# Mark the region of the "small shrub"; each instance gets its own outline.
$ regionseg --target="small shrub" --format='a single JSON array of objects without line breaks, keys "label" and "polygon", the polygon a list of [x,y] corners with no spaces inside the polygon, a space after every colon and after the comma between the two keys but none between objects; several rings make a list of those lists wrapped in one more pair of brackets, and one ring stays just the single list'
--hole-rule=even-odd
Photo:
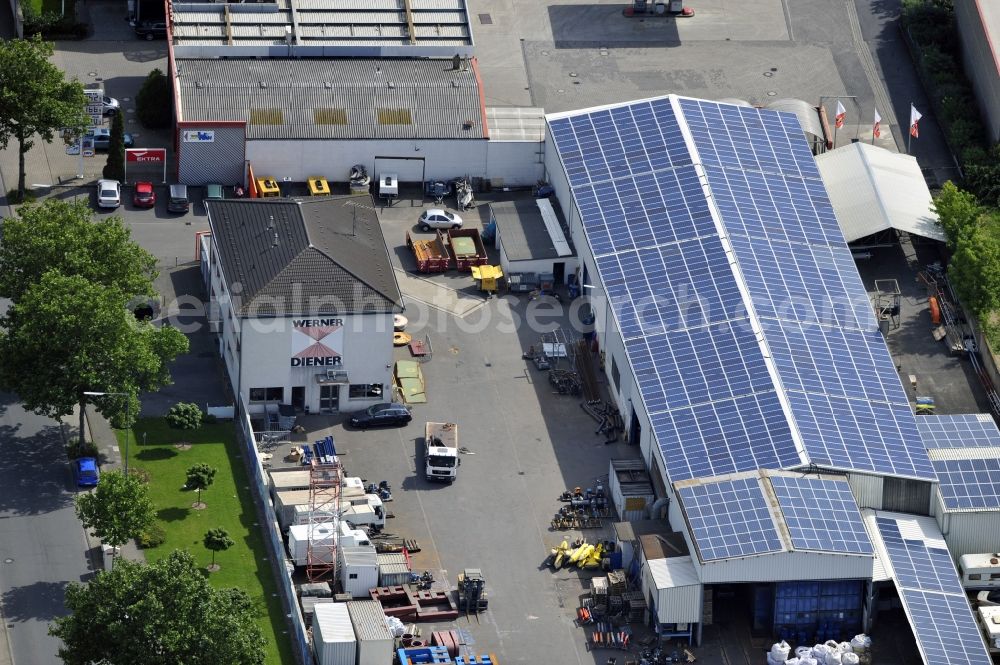
[{"label": "small shrub", "polygon": [[9,204],[28,204],[36,202],[36,196],[31,190],[26,190],[22,196],[17,189],[12,189],[7,192],[7,200]]},{"label": "small shrub", "polygon": [[140,534],[136,541],[139,548],[144,549],[154,548],[163,544],[166,540],[166,534],[164,529],[159,523],[155,523]]},{"label": "small shrub", "polygon": [[71,461],[83,457],[99,457],[99,452],[97,445],[91,441],[87,441],[81,445],[75,438],[66,448],[68,457]]},{"label": "small shrub", "polygon": [[193,403],[178,403],[171,408],[166,417],[166,420],[169,426],[176,429],[198,429],[202,424],[204,415],[199,406]]},{"label": "small shrub", "polygon": [[217,424],[218,420],[217,416],[213,414],[206,414],[203,419],[203,423],[211,425]]}]

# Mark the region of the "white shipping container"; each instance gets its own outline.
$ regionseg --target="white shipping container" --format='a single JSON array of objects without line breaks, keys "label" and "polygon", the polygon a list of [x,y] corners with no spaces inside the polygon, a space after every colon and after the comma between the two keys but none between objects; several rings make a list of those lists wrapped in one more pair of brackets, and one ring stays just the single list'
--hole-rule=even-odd
[{"label": "white shipping container", "polygon": [[326,510],[315,511],[311,510],[311,506],[306,504],[292,506],[292,511],[293,517],[292,524],[308,524],[314,514],[319,519],[332,522],[334,518],[334,512]]},{"label": "white shipping container", "polygon": [[357,642],[346,604],[342,603],[327,603],[315,605],[313,623],[313,646],[318,665],[355,665],[357,656]]},{"label": "white shipping container", "polygon": [[310,471],[302,469],[279,469],[269,471],[269,485],[272,495],[278,492],[296,490],[308,490],[310,485]]},{"label": "white shipping container", "polygon": [[646,519],[647,515],[647,509],[655,500],[655,494],[649,474],[642,460],[630,460],[614,459],[610,461],[609,480],[609,490],[614,508],[622,521],[636,521]]},{"label": "white shipping container", "polygon": [[366,532],[360,529],[353,529],[350,525],[345,522],[339,522],[340,536],[338,543],[340,547],[370,547],[371,543]]},{"label": "white shipping container", "polygon": [[386,665],[392,662],[394,639],[385,622],[385,616],[381,606],[377,601],[371,600],[362,601],[350,601],[346,603],[353,626],[357,640],[357,665]]},{"label": "white shipping container", "polygon": [[[302,525],[293,525],[289,528],[288,537],[288,549],[294,563],[299,566],[307,565],[308,547],[310,532],[310,525],[304,524]],[[334,527],[333,523],[314,524],[312,528],[314,551],[318,548],[325,548],[328,552],[330,547],[334,542]],[[333,557],[332,553],[324,558],[323,563],[333,563]]]},{"label": "white shipping container", "polygon": [[349,593],[355,598],[365,598],[370,597],[369,590],[378,586],[378,572],[377,555],[374,547],[344,547],[339,550],[340,575],[342,587],[345,593]]}]

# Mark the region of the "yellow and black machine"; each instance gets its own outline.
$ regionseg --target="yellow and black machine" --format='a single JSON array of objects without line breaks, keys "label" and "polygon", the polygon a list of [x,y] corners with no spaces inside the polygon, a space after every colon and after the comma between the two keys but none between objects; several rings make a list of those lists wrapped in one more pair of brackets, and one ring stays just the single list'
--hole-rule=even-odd
[{"label": "yellow and black machine", "polygon": [[259,177],[256,182],[257,186],[258,197],[262,198],[273,197],[281,197],[281,192],[278,182],[272,177]]},{"label": "yellow and black machine", "polygon": [[331,192],[328,182],[324,177],[314,176],[307,179],[309,191],[311,196],[329,196]]},{"label": "yellow and black machine", "polygon": [[503,276],[502,268],[500,266],[483,265],[479,266],[471,266],[472,276],[474,280],[476,280],[480,290],[489,294],[496,293],[500,280]]}]

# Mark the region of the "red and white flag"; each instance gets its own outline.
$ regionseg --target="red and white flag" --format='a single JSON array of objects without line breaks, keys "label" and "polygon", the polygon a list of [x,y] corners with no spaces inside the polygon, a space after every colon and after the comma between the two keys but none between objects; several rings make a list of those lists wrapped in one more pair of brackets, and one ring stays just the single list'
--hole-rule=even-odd
[{"label": "red and white flag", "polygon": [[919,129],[918,124],[922,116],[911,103],[910,134],[913,138],[919,138]]},{"label": "red and white flag", "polygon": [[876,109],[874,114],[873,135],[874,138],[880,138],[881,130],[880,125],[881,121],[881,117]]},{"label": "red and white flag", "polygon": [[843,127],[846,117],[846,110],[838,98],[835,119],[835,127],[839,129]]}]

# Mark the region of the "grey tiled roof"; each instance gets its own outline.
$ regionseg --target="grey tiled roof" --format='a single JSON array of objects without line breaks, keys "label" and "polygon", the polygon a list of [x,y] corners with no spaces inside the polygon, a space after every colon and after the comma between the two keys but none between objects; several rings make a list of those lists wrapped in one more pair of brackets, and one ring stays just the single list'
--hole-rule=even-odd
[{"label": "grey tiled roof", "polygon": [[[560,257],[547,230],[541,213],[535,199],[523,199],[514,201],[490,203],[491,214],[497,223],[497,231],[505,253],[510,261],[551,259]],[[562,215],[557,203],[552,199],[554,209],[561,222]]]},{"label": "grey tiled roof", "polygon": [[462,138],[483,139],[488,133],[483,124],[483,109],[479,85],[473,66],[454,71],[451,59],[359,58],[323,59],[228,59],[178,59],[182,121],[246,121],[247,139],[447,139]]},{"label": "grey tiled roof", "polygon": [[219,250],[219,260],[238,310],[244,316],[322,315],[396,311],[402,308],[402,300],[379,223],[369,195],[299,199],[231,199],[206,202],[211,230]]}]

